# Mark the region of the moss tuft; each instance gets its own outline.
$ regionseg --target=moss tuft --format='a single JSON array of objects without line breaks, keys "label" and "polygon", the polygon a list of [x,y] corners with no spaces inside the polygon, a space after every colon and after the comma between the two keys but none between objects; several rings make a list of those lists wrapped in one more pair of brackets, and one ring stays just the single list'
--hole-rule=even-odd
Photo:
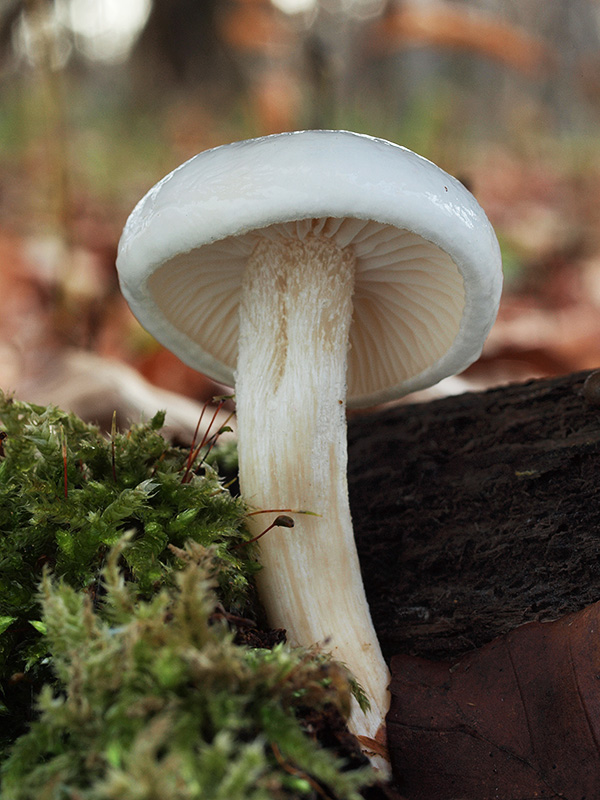
[{"label": "moss tuft", "polygon": [[252,556],[252,547],[235,547],[250,536],[244,528],[245,505],[230,495],[214,468],[205,463],[191,477],[186,470],[189,452],[169,445],[160,434],[164,414],[109,438],[69,413],[18,402],[0,394],[0,800],[275,800],[289,798],[359,800],[361,788],[373,782],[374,772],[368,767],[355,768],[324,749],[309,734],[305,720],[316,712],[348,717],[351,695],[360,696],[346,670],[324,655],[279,645],[268,651],[237,644],[227,622],[258,614],[252,580],[259,566]]},{"label": "moss tuft", "polygon": [[98,429],[54,407],[41,407],[19,402],[0,394],[0,430],[3,434],[0,453],[0,714],[0,751],[22,731],[31,706],[31,697],[49,676],[37,591],[44,567],[48,567],[75,589],[84,589],[94,601],[102,591],[98,580],[109,548],[128,530],[131,541],[123,557],[127,580],[141,598],[149,597],[170,579],[172,567],[178,560],[171,547],[182,547],[188,539],[211,548],[219,567],[216,573],[221,601],[232,613],[246,614],[252,597],[251,577],[259,565],[248,557],[248,548],[231,549],[232,542],[244,540],[244,504],[225,490],[215,470],[206,465],[191,480],[181,481],[189,452],[171,446],[159,433],[165,417],[161,412],[148,422],[107,438]]},{"label": "moss tuft", "polygon": [[103,600],[96,608],[89,594],[45,575],[42,584],[43,621],[59,686],[45,688],[39,699],[39,718],[16,744],[3,769],[3,800],[65,800],[70,797],[86,800],[250,800],[321,796],[360,800],[359,790],[373,777],[369,768],[344,772],[342,763],[307,737],[297,719],[295,708],[335,706],[346,714],[352,689],[342,669],[324,657],[280,646],[270,651],[237,647],[226,624],[210,622],[215,603],[215,552],[189,542],[180,556],[186,565],[174,574],[174,580],[149,600],[138,600],[117,564],[120,555],[126,564],[128,547],[121,543],[110,552],[104,571]]}]

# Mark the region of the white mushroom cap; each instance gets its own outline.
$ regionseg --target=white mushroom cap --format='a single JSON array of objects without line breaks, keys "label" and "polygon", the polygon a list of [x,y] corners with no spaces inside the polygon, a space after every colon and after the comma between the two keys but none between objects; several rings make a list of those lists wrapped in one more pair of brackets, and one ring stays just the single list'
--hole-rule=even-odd
[{"label": "white mushroom cap", "polygon": [[477,357],[496,315],[501,289],[501,258],[495,234],[481,207],[463,185],[429,161],[404,148],[379,139],[343,131],[306,131],[276,135],[222,146],[195,156],[158,183],[140,202],[130,216],[120,241],[117,265],[124,295],[143,326],[188,364],[226,384],[233,385],[237,359],[238,309],[244,265],[261,237],[273,239],[314,235],[332,238],[340,247],[352,247],[357,261],[347,378],[349,405],[369,405],[389,400],[431,385],[468,367]]}]

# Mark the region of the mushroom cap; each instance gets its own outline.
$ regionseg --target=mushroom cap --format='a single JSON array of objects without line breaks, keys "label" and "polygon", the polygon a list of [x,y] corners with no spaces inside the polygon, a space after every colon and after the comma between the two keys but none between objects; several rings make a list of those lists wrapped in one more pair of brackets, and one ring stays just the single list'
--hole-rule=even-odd
[{"label": "mushroom cap", "polygon": [[348,404],[362,406],[387,401],[431,385],[468,367],[478,356],[497,313],[502,283],[500,250],[495,234],[480,205],[462,184],[429,161],[400,146],[368,136],[342,131],[304,131],[276,135],[224,145],[199,154],[173,171],[148,192],[129,217],[119,244],[117,266],[123,293],[141,324],[187,364],[227,385],[233,385],[237,359],[238,309],[245,263],[262,237],[277,241],[290,237],[325,236],[341,248],[352,247],[357,262],[348,358]]}]

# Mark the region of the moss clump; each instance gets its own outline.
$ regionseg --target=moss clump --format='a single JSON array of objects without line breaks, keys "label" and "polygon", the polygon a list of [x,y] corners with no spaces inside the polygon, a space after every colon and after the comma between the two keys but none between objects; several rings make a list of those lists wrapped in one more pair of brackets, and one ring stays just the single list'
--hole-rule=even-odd
[{"label": "moss clump", "polygon": [[237,645],[224,619],[256,615],[252,577],[258,566],[249,549],[235,546],[249,537],[244,528],[245,505],[227,492],[214,469],[206,464],[195,474],[188,473],[188,451],[172,447],[160,436],[163,415],[109,438],[72,415],[11,400],[0,395],[0,800],[220,800],[336,797],[340,800],[359,800],[359,790],[374,780],[371,768],[350,769],[309,737],[300,720],[326,708],[347,716],[351,693],[360,696],[344,668],[321,655],[279,646],[270,651]]},{"label": "moss clump", "polygon": [[340,762],[307,738],[295,716],[294,707],[333,704],[347,714],[351,687],[341,668],[322,658],[278,645],[273,651],[253,650],[235,645],[227,626],[209,623],[216,600],[211,585],[215,569],[214,554],[193,543],[178,553],[186,566],[175,573],[175,582],[148,600],[140,600],[117,567],[118,548],[107,558],[101,614],[88,594],[45,576],[42,587],[43,619],[60,690],[44,689],[39,700],[40,717],[15,746],[3,769],[3,800],[214,800],[262,800],[326,796],[355,800],[371,776],[370,768],[345,773]]},{"label": "moss clump", "polygon": [[74,588],[85,589],[93,599],[101,590],[99,578],[107,551],[128,530],[132,538],[123,559],[128,578],[143,598],[153,595],[168,579],[175,559],[169,545],[181,547],[187,539],[212,548],[219,565],[217,576],[221,602],[234,613],[245,614],[252,597],[251,575],[259,566],[247,557],[247,548],[231,549],[232,542],[243,540],[244,504],[224,489],[215,471],[206,465],[199,475],[185,475],[189,451],[171,447],[159,433],[165,416],[161,412],[147,423],[107,438],[98,429],[54,407],[40,407],[18,402],[0,394],[0,430],[2,434],[0,457],[0,715],[0,753],[22,731],[31,711],[31,697],[50,676],[37,593],[44,565]]}]

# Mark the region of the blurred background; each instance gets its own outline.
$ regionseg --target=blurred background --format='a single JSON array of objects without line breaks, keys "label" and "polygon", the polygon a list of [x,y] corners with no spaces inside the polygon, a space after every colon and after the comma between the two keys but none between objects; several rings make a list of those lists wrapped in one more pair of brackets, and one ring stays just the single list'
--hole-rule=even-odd
[{"label": "blurred background", "polygon": [[116,408],[121,422],[166,406],[174,429],[185,436],[202,403],[221,390],[170,355],[136,324],[119,294],[114,265],[119,233],[134,204],[158,179],[196,152],[233,140],[300,128],[344,128],[386,138],[420,152],[462,180],[478,198],[496,229],[503,249],[506,283],[500,315],[480,361],[459,380],[445,382],[437,392],[453,392],[600,366],[600,3],[593,0],[0,0],[0,386],[27,401],[59,403],[108,426]]}]

